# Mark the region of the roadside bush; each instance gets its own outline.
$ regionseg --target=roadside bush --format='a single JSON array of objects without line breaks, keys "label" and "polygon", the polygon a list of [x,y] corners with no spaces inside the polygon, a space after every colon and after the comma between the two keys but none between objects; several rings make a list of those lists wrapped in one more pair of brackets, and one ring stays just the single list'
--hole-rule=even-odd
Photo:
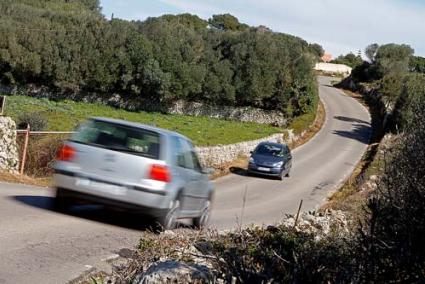
[{"label": "roadside bush", "polygon": [[46,129],[48,121],[46,117],[40,112],[25,112],[27,113],[23,113],[18,117],[17,128],[20,129],[26,129],[28,124],[29,124],[32,131],[42,131]]},{"label": "roadside bush", "polygon": [[425,175],[425,103],[423,99],[411,105],[410,110],[412,117],[405,128],[403,140],[389,155],[385,170],[385,174],[373,198],[369,200],[368,208],[370,215],[369,220],[361,232],[359,255],[363,255],[362,262],[359,267],[362,282],[381,283],[397,282],[412,283],[424,283],[425,279]]},{"label": "roadside bush", "polygon": [[227,276],[226,283],[232,283],[232,277],[236,277],[238,283],[349,283],[353,276],[354,270],[351,253],[345,239],[332,235],[316,240],[314,234],[299,232],[283,226],[276,227],[247,229],[239,233],[231,233],[212,241],[212,250],[216,257],[223,260],[218,264],[220,273]]},{"label": "roadside bush", "polygon": [[[25,174],[36,177],[44,177],[49,176],[53,173],[51,166],[56,156],[58,149],[65,139],[65,136],[44,136],[40,137],[36,136],[31,136],[28,147],[27,154],[27,158],[25,168]],[[22,141],[20,144],[22,145]]]},{"label": "roadside bush", "polygon": [[425,74],[414,73],[406,76],[400,93],[393,112],[393,117],[395,128],[399,129],[403,129],[405,126],[410,127],[415,123],[416,117],[417,106],[420,105],[425,98]]}]

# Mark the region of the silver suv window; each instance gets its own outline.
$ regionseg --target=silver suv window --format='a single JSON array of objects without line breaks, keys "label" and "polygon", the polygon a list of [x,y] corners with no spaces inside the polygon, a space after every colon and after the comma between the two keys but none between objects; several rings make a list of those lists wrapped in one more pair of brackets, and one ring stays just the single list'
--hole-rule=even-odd
[{"label": "silver suv window", "polygon": [[174,151],[175,155],[175,159],[177,166],[198,171],[201,172],[202,169],[193,147],[188,141],[179,137],[173,137]]},{"label": "silver suv window", "polygon": [[132,127],[109,122],[94,120],[89,120],[81,126],[76,134],[74,134],[70,140],[77,143],[85,144],[117,151],[148,157],[154,159],[159,159],[160,153],[160,138],[158,133],[140,128]]},{"label": "silver suv window", "polygon": [[189,166],[187,162],[187,160],[185,156],[185,151],[181,142],[179,138],[173,136],[172,139],[174,156],[175,164],[180,167],[185,168],[186,168]]}]

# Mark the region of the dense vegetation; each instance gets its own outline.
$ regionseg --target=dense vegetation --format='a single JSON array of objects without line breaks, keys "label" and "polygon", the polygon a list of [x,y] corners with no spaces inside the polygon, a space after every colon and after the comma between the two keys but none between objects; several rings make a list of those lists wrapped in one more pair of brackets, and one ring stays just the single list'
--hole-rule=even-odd
[{"label": "dense vegetation", "polygon": [[[349,277],[359,283],[423,283],[425,279],[425,253],[424,249],[425,235],[425,214],[423,205],[425,201],[425,147],[425,73],[425,59],[414,55],[413,49],[407,45],[389,44],[380,46],[373,43],[365,49],[368,60],[355,68],[350,78],[346,79],[342,86],[353,86],[367,95],[383,102],[389,117],[386,130],[400,134],[398,139],[391,149],[379,154],[384,158],[384,165],[380,171],[382,177],[377,188],[367,202],[364,221],[359,227],[354,239],[347,242],[351,257],[354,261],[350,264],[343,264]],[[345,260],[347,255],[342,253],[337,259]]]},{"label": "dense vegetation", "polygon": [[367,231],[360,236],[361,252],[365,254],[360,265],[365,267],[363,277],[371,282],[378,283],[388,283],[392,280],[407,283],[423,283],[425,279],[425,211],[424,207],[425,197],[425,75],[412,75],[405,83],[400,96],[408,98],[409,103],[400,111],[407,119],[402,122],[404,133],[401,140],[387,156],[384,176],[374,195],[369,201],[368,207],[369,211],[369,219],[366,225]]},{"label": "dense vegetation", "polygon": [[362,86],[366,86],[374,92],[374,96],[380,99],[391,112],[391,122],[388,126],[394,129],[401,129],[408,124],[413,117],[411,106],[418,103],[418,101],[423,99],[420,94],[420,86],[424,84],[425,64],[425,58],[414,56],[414,51],[409,45],[388,44],[380,46],[376,44],[372,44],[367,47],[365,51],[368,60],[354,68],[351,77],[342,82],[342,86],[346,86],[349,81],[353,82],[357,87]]},{"label": "dense vegetation", "polygon": [[96,92],[99,96],[115,93],[134,98],[165,103],[180,99],[230,105],[256,107],[282,110],[292,117],[314,110],[317,102],[317,90],[312,69],[313,62],[324,52],[318,44],[309,44],[303,40],[286,34],[275,33],[264,27],[250,27],[239,22],[237,18],[227,14],[214,16],[208,21],[186,14],[176,16],[168,15],[143,21],[126,21],[118,19],[107,20],[102,14],[97,0],[2,0],[0,4],[0,79],[4,84],[11,85],[32,83],[47,86],[60,93]]}]

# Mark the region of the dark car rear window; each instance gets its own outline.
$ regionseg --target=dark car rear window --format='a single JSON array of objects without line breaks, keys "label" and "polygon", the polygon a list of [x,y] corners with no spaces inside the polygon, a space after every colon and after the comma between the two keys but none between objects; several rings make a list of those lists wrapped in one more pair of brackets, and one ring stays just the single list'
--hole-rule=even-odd
[{"label": "dark car rear window", "polygon": [[160,149],[160,138],[158,133],[140,128],[132,127],[109,122],[94,120],[89,120],[80,127],[77,133],[72,136],[71,141],[84,144],[100,147],[116,151],[128,153],[147,157],[155,159],[159,159]]}]

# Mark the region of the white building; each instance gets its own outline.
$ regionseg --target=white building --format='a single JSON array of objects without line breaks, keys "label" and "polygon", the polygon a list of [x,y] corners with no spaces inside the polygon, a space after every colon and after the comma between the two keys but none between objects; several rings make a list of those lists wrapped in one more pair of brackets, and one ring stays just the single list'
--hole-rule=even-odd
[{"label": "white building", "polygon": [[333,74],[338,75],[342,75],[347,76],[351,74],[352,68],[346,65],[341,64],[323,63],[316,63],[315,70]]}]

